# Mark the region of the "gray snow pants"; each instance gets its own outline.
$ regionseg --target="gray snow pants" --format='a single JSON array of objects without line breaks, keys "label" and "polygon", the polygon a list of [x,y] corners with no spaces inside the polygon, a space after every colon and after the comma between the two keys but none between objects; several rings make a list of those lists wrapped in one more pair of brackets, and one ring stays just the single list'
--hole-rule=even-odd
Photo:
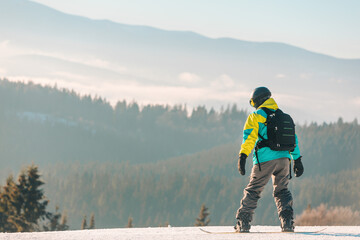
[{"label": "gray snow pants", "polygon": [[237,212],[236,218],[241,219],[241,215],[246,215],[250,217],[249,221],[251,221],[255,209],[261,193],[271,177],[273,182],[273,193],[274,199],[277,207],[279,218],[284,211],[289,211],[293,213],[292,207],[293,203],[292,195],[288,189],[289,177],[289,158],[281,158],[273,160],[267,162],[261,163],[261,170],[260,172],[257,164],[253,166],[250,178],[250,182],[244,190],[244,196],[240,203],[240,207]]}]

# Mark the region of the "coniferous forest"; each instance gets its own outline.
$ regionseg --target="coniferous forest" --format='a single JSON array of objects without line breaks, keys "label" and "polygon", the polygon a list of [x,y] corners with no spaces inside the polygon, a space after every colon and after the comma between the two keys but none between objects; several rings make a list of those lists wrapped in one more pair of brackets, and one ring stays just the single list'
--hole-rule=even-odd
[{"label": "coniferous forest", "polygon": [[[93,214],[98,228],[111,227],[126,227],[130,218],[134,227],[157,226],[193,226],[201,207],[204,203],[209,213],[210,225],[232,225],[244,187],[247,183],[252,163],[248,158],[246,176],[241,176],[237,171],[237,159],[242,139],[242,129],[248,113],[231,104],[218,111],[200,106],[190,111],[185,106],[141,105],[135,102],[119,101],[114,107],[101,97],[82,96],[70,90],[30,83],[12,82],[2,79],[0,84],[0,159],[2,167],[0,171],[0,185],[6,186],[9,173],[17,174],[22,167],[33,164],[37,166],[44,182],[43,187],[44,193],[49,200],[48,208],[55,209],[57,205],[66,215],[70,229],[80,229],[82,219]],[[290,185],[294,198],[295,213],[299,216],[309,205],[316,207],[325,204],[330,207],[346,207],[355,211],[360,209],[360,127],[357,121],[345,122],[340,117],[335,123],[320,123],[296,124],[305,171],[301,178],[292,178]],[[279,225],[270,184],[264,191],[255,215],[254,224]]]}]

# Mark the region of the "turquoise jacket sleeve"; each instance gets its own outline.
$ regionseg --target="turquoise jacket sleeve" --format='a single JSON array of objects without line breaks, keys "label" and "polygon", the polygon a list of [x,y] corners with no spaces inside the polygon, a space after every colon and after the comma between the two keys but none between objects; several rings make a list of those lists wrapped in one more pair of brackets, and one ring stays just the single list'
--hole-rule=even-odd
[{"label": "turquoise jacket sleeve", "polygon": [[295,160],[299,158],[301,156],[300,153],[299,145],[297,135],[295,134],[296,141],[296,145],[295,149],[291,152],[290,153],[293,160]]}]

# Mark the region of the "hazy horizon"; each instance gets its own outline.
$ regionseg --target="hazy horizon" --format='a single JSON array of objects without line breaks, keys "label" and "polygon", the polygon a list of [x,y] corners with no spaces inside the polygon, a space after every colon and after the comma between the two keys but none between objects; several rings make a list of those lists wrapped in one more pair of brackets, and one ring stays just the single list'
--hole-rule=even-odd
[{"label": "hazy horizon", "polygon": [[[345,60],[313,52],[291,45],[273,42],[265,43],[232,39],[216,39],[192,32],[166,31],[160,28],[122,24],[113,22],[96,20],[65,14],[31,1],[24,0],[2,1],[4,5],[2,15],[7,21],[0,22],[0,28],[4,34],[0,36],[0,77],[4,77],[12,81],[31,81],[42,84],[75,90],[81,94],[89,94],[105,98],[113,104],[124,99],[142,104],[186,105],[190,109],[200,105],[219,110],[223,106],[236,103],[240,109],[253,110],[248,103],[251,91],[258,86],[267,86],[272,92],[281,109],[289,113],[299,122],[335,122],[340,116],[347,122],[359,117],[360,97],[356,90],[359,85],[359,60]],[[107,9],[108,1],[103,7]]]}]

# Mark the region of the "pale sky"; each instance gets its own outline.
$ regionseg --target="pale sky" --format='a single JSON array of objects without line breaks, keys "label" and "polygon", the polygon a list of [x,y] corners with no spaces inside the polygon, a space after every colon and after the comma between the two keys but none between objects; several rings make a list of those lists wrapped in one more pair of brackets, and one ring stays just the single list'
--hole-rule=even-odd
[{"label": "pale sky", "polygon": [[196,32],[209,37],[229,37],[243,40],[256,41],[268,41],[288,43],[308,50],[341,58],[360,58],[360,0],[180,0],[73,0],[32,0],[64,12],[96,19],[106,19],[125,24],[144,25],[170,30],[183,30]]}]

